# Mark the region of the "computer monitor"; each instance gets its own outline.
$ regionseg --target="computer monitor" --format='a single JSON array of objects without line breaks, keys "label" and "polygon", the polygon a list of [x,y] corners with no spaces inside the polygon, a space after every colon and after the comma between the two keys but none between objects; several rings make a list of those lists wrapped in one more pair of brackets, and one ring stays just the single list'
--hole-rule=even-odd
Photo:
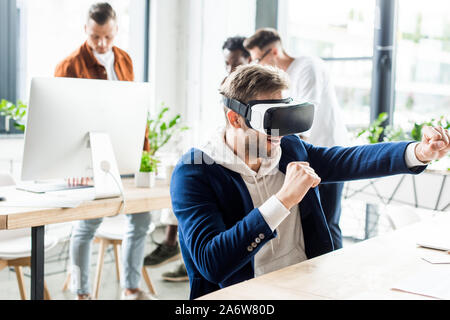
[{"label": "computer monitor", "polygon": [[150,105],[150,89],[148,83],[67,78],[32,78],[25,135],[23,159],[21,177],[22,181],[38,180],[63,179],[74,177],[93,177],[92,160],[92,151],[89,147],[89,133],[96,132],[104,133],[109,137],[120,174],[132,174],[138,171],[142,154],[147,116]]}]

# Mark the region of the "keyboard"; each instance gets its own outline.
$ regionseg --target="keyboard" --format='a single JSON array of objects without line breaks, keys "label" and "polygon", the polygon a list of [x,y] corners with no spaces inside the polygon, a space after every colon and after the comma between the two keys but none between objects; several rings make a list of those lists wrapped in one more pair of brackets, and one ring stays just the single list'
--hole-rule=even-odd
[{"label": "keyboard", "polygon": [[93,188],[93,186],[88,185],[84,185],[70,186],[66,183],[60,184],[48,184],[42,183],[44,184],[34,184],[20,185],[16,187],[19,190],[32,192],[37,193],[42,193],[60,191],[71,190],[82,189]]}]

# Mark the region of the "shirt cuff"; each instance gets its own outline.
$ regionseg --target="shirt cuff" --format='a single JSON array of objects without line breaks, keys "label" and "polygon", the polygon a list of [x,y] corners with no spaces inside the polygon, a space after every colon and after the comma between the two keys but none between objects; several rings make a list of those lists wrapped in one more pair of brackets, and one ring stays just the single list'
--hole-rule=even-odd
[{"label": "shirt cuff", "polygon": [[266,222],[273,232],[285,218],[289,215],[290,211],[277,199],[275,195],[273,195],[265,202],[258,208],[261,214]]},{"label": "shirt cuff", "polygon": [[407,167],[410,168],[418,166],[424,166],[428,164],[429,163],[424,163],[417,159],[416,155],[415,154],[415,148],[418,143],[418,142],[414,143],[410,143],[407,147],[405,154],[405,162]]}]

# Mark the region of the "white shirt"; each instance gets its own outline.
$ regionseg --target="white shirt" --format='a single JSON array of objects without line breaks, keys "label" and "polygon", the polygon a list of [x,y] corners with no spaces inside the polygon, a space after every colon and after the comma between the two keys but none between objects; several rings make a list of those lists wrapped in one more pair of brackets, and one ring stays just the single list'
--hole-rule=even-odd
[{"label": "white shirt", "polygon": [[305,137],[307,142],[317,146],[329,147],[338,145],[341,146],[348,146],[349,142],[347,130],[344,124],[334,88],[323,61],[316,57],[302,56],[295,59],[289,66],[286,71],[289,77],[290,83],[288,94],[292,99],[313,103],[315,107],[313,124],[310,130],[301,134]]},{"label": "white shirt", "polygon": [[114,69],[114,65],[115,59],[113,51],[111,50],[103,54],[97,53],[94,49],[94,55],[100,64],[104,66],[106,70],[107,74],[107,79],[109,80],[113,80],[117,81],[118,79]]},{"label": "white shirt", "polygon": [[277,199],[275,195],[281,188],[285,179],[285,175],[276,167],[266,174],[262,176],[259,171],[253,177],[241,175],[247,187],[252,199],[255,208],[258,208],[272,231],[277,230],[277,237],[272,239],[257,252],[254,258],[254,276],[256,277],[279,269],[283,267],[291,265],[307,260],[302,227],[301,223],[299,206],[294,206],[289,210]]}]

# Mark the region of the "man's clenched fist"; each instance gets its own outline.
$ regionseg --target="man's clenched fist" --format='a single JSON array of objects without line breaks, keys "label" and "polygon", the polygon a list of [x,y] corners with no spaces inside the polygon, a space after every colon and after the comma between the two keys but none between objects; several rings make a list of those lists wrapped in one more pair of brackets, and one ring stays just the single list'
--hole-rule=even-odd
[{"label": "man's clenched fist", "polygon": [[446,155],[450,150],[450,134],[448,130],[438,127],[424,126],[422,130],[422,141],[416,146],[415,151],[416,156],[419,161],[426,163],[430,161],[440,159]]},{"label": "man's clenched fist", "polygon": [[287,167],[284,183],[276,196],[285,207],[290,210],[292,207],[300,202],[306,194],[310,188],[314,188],[318,186],[321,180],[320,178],[310,166],[308,162],[290,162]]}]

